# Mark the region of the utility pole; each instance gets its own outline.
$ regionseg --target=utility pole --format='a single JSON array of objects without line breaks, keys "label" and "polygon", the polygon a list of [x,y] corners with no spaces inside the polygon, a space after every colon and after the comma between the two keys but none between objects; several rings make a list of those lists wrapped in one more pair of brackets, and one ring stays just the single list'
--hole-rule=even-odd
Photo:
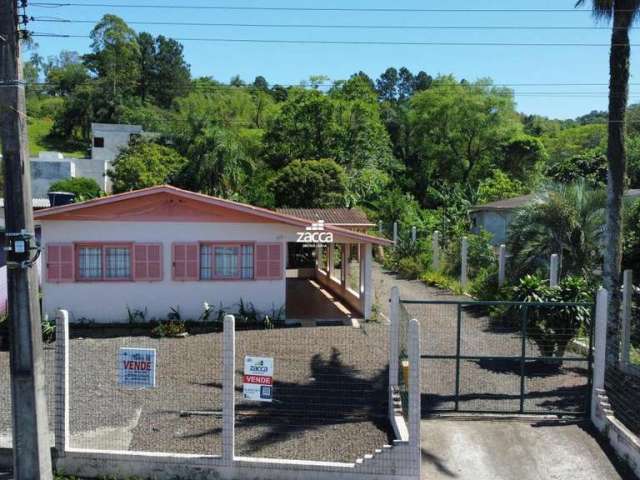
[{"label": "utility pole", "polygon": [[26,0],[22,0],[19,8],[17,0],[0,0],[0,138],[4,163],[4,184],[9,320],[14,470],[14,480],[52,480],[52,467],[45,395],[45,388],[37,272],[32,262],[32,252],[36,252],[32,208],[30,168],[28,152],[25,87],[22,77],[19,24],[22,17],[18,9],[26,7]]}]

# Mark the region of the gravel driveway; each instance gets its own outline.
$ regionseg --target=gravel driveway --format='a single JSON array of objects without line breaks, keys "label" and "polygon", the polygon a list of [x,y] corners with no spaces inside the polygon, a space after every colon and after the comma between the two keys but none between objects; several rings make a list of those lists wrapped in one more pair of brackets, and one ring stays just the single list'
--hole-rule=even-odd
[{"label": "gravel driveway", "polygon": [[[236,339],[236,455],[273,458],[351,462],[391,442],[387,416],[387,328],[382,324],[364,324],[362,328],[342,327],[295,328],[257,331],[237,331]],[[196,334],[183,339],[154,339],[146,335],[125,337],[104,335],[72,339],[70,345],[70,411],[71,447],[97,449],[203,454],[221,454],[222,420],[216,413],[222,409],[222,335],[218,333]],[[116,385],[116,354],[124,346],[157,349],[157,387],[149,390],[125,390]],[[242,369],[245,355],[274,357],[275,366],[274,403],[249,402],[242,399]],[[10,417],[8,387],[8,352],[0,352],[0,437],[10,437]],[[52,350],[46,350],[47,363],[53,365]],[[52,368],[47,374],[48,382],[54,377]]]},{"label": "gravel driveway", "polygon": [[[460,388],[459,409],[469,411],[518,412],[520,407],[521,364],[519,360],[484,359],[480,360],[460,360]],[[571,361],[548,363],[540,361],[528,361],[525,365],[525,411],[546,413],[557,412],[579,413],[584,410],[587,392],[588,374],[587,363]],[[465,356],[520,356],[522,351],[522,337],[518,328],[514,328],[510,322],[490,320],[486,315],[462,309],[461,354]],[[456,355],[457,305],[431,305],[403,305],[406,318],[417,318],[421,325],[421,349],[423,354],[438,355]],[[423,414],[427,414],[435,410],[450,410],[454,408],[456,367],[455,360],[422,359]],[[399,279],[394,275],[384,271],[380,265],[374,263],[373,270],[374,289],[377,302],[384,314],[388,316],[388,300],[392,286],[398,285],[402,300],[471,301],[470,297],[456,296],[444,291],[430,287],[419,281],[410,281]],[[539,345],[530,340],[525,343],[527,358],[541,355]],[[568,352],[565,356],[575,357],[581,355],[574,352]]]}]

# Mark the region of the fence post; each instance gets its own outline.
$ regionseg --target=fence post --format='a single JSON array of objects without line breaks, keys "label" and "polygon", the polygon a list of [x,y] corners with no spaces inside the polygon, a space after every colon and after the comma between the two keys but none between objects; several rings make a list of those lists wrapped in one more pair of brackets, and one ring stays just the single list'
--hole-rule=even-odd
[{"label": "fence post", "polygon": [[629,364],[631,324],[631,310],[632,304],[633,282],[632,270],[625,270],[623,276],[622,313],[622,329],[621,333],[622,339],[622,343],[621,362],[625,365]]},{"label": "fence post", "polygon": [[433,234],[432,239],[432,271],[439,271],[440,267],[440,250],[439,231],[435,230]]},{"label": "fence post", "polygon": [[234,452],[235,440],[235,319],[233,315],[226,315],[224,318],[223,343],[223,442],[223,460],[225,465],[232,466],[235,454]]},{"label": "fence post", "polygon": [[602,287],[598,290],[596,304],[594,334],[595,338],[594,347],[593,374],[593,379],[591,409],[591,418],[593,423],[597,425],[596,417],[598,402],[598,391],[604,389],[605,381],[606,357],[607,323],[608,292]]},{"label": "fence post", "polygon": [[399,348],[400,314],[401,316],[399,287],[395,286],[391,288],[389,315],[390,324],[389,329],[389,387],[398,387],[399,361]]},{"label": "fence post", "polygon": [[558,254],[552,254],[550,261],[550,287],[554,287],[558,286],[559,262]]},{"label": "fence post", "polygon": [[398,241],[398,226],[397,222],[394,222],[393,225],[393,240],[394,246],[396,246]]},{"label": "fence post", "polygon": [[420,342],[420,325],[417,319],[413,319],[409,322],[408,335],[408,350],[410,366],[409,381],[409,443],[412,455],[412,459],[416,470],[416,478],[422,478],[420,474],[421,472],[421,365]]},{"label": "fence post", "polygon": [[412,243],[416,244],[417,234],[417,229],[414,225],[412,228],[411,235],[411,239]]},{"label": "fence post", "polygon": [[468,240],[466,236],[462,238],[461,253],[461,267],[460,282],[463,290],[466,290],[467,285],[468,281]]},{"label": "fence post", "polygon": [[69,445],[69,374],[69,315],[67,311],[61,309],[57,311],[56,319],[55,380],[55,442],[56,458],[63,458]]},{"label": "fence post", "polygon": [[499,288],[503,286],[505,282],[506,264],[506,245],[501,244],[499,248],[498,267],[498,280]]},{"label": "fence post", "polygon": [[378,225],[378,230],[381,237],[383,233],[383,224],[382,220],[379,220]]}]

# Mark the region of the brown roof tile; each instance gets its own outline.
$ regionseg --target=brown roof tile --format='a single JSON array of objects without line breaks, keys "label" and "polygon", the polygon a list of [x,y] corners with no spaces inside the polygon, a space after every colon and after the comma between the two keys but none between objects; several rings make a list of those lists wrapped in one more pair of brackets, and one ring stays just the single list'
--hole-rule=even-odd
[{"label": "brown roof tile", "polygon": [[364,226],[373,226],[374,224],[369,220],[364,212],[357,208],[306,209],[296,208],[278,208],[276,212],[312,221],[323,220],[327,224],[335,225]]}]

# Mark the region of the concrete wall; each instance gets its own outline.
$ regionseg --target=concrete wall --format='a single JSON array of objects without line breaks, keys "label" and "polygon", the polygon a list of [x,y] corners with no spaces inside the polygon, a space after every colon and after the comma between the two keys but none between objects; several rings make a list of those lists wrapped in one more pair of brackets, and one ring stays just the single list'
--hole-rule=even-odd
[{"label": "concrete wall", "polygon": [[509,226],[513,216],[512,212],[506,211],[502,212],[486,211],[480,211],[471,213],[471,217],[474,222],[474,225],[472,229],[473,233],[478,233],[483,229],[492,234],[492,238],[491,243],[494,245],[499,245],[506,242]]},{"label": "concrete wall", "polygon": [[32,182],[32,194],[33,198],[46,198],[50,186],[57,181],[70,178],[76,176],[75,165],[73,159],[64,158],[62,154],[55,152],[41,152],[39,156],[31,159],[30,163]]},{"label": "concrete wall", "polygon": [[94,179],[103,190],[107,191],[108,186],[107,165],[104,160],[91,158],[92,159],[73,159],[75,167],[75,177],[82,177]]},{"label": "concrete wall", "polygon": [[[121,151],[129,145],[132,135],[140,135],[144,132],[140,125],[115,124],[108,124],[92,123],[92,136],[91,153],[92,159],[102,164],[102,179],[100,184],[106,192],[110,193],[112,187],[110,178],[106,174],[112,163]],[[103,138],[104,142],[104,147],[95,147],[95,137]]]},{"label": "concrete wall", "polygon": [[257,309],[267,312],[285,306],[286,290],[286,279],[284,274],[282,280],[240,281],[206,281],[178,282],[172,280],[171,242],[233,241],[283,242],[283,273],[286,259],[286,242],[296,240],[295,227],[276,224],[243,223],[237,224],[146,222],[88,222],[43,221],[42,231],[43,245],[50,243],[121,241],[148,242],[161,242],[163,246],[163,280],[159,282],[95,282],[55,283],[43,282],[43,309],[52,319],[59,307],[69,310],[73,322],[83,319],[99,322],[127,322],[127,306],[133,309],[147,309],[148,318],[165,319],[170,307],[179,307],[183,319],[197,319],[202,312],[204,301],[217,308],[221,303],[233,312],[240,299],[254,303]]}]

